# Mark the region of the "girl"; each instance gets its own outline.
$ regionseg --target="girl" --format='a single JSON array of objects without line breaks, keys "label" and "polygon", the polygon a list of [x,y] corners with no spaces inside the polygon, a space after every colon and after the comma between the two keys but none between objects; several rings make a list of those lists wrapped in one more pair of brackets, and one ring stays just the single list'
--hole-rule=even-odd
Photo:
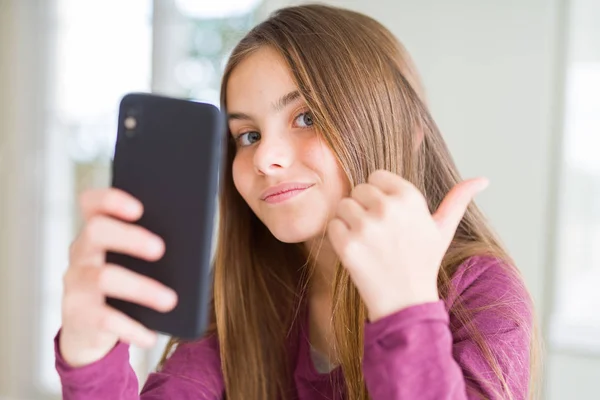
[{"label": "girl", "polygon": [[533,315],[531,301],[514,265],[471,200],[488,182],[482,178],[462,181],[440,134],[427,109],[420,83],[407,53],[388,30],[371,18],[351,11],[318,5],[283,8],[251,31],[233,51],[222,80],[222,107],[227,111],[230,136],[220,198],[220,228],[214,269],[212,324],[204,338],[190,342],[171,341],[156,373],[151,374],[139,395],[136,377],[128,362],[128,343],[150,346],[155,334],[104,304],[105,295],[122,298],[166,312],[176,305],[176,294],[157,283],[115,265],[104,265],[105,251],[117,251],[152,260],[161,257],[165,245],[151,233],[129,223],[141,217],[143,205],[126,194],[112,189],[87,192],[80,201],[87,224],[71,249],[71,264],[65,275],[62,328],[56,338],[56,361],[65,399],[353,399],[525,399],[529,392]]}]

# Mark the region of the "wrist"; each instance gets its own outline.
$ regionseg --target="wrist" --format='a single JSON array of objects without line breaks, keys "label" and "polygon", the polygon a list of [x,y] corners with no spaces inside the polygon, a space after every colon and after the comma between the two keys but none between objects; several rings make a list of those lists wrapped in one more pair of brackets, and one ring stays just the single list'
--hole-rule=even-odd
[{"label": "wrist", "polygon": [[[119,339],[112,335],[100,335],[97,339],[92,341],[82,338],[77,335],[73,335],[61,329],[58,339],[58,352],[66,364],[72,368],[79,368],[93,363],[105,357],[114,347]],[[94,341],[94,345],[90,344]]]},{"label": "wrist", "polygon": [[436,302],[440,300],[437,290],[435,292],[423,293],[419,295],[408,296],[400,298],[391,298],[386,301],[371,307],[367,307],[369,321],[374,322],[405,309],[417,305]]}]

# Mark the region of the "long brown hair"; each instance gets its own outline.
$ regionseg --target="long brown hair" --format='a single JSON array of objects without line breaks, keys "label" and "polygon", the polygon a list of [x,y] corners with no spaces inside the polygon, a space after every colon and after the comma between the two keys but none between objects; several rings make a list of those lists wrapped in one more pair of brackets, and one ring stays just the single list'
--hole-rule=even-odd
[{"label": "long brown hair", "polygon": [[[248,33],[234,49],[224,72],[221,90],[222,107],[226,108],[226,88],[230,74],[243,59],[266,45],[277,51],[288,65],[299,90],[312,113],[314,124],[327,145],[332,149],[352,186],[366,181],[370,173],[379,169],[393,171],[411,182],[422,191],[432,211],[436,210],[443,198],[461,179],[443,139],[427,108],[421,83],[409,56],[403,47],[389,31],[373,19],[352,11],[321,5],[305,5],[281,9]],[[220,198],[220,221],[214,271],[212,322],[208,334],[217,334],[227,399],[271,399],[288,397],[293,364],[288,343],[292,338],[312,267],[299,245],[279,242],[257,218],[235,189],[232,177],[232,165],[236,146],[230,143],[227,148]],[[361,368],[365,307],[346,270],[339,264],[333,284],[332,319],[337,354],[345,379],[345,390],[348,399],[369,399]],[[457,267],[471,256],[488,255],[503,260],[507,273],[520,279],[512,261],[489,227],[476,205],[471,204],[458,228],[454,239],[443,261],[438,280],[440,295],[446,297],[452,289],[449,283]],[[494,385],[500,398],[513,398],[507,381],[494,354],[471,322],[474,311],[465,309],[458,300],[449,312],[467,329],[499,383]],[[521,316],[516,311],[510,317],[526,330],[533,322],[520,320]],[[165,357],[178,340],[173,339],[165,352]],[[533,354],[523,362],[533,362],[537,357]]]}]

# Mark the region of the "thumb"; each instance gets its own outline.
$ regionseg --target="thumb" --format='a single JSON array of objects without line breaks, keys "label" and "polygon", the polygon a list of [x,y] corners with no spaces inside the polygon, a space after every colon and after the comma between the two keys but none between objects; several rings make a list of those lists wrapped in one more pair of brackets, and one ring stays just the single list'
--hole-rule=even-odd
[{"label": "thumb", "polygon": [[486,178],[474,178],[458,183],[446,196],[436,211],[433,215],[434,220],[438,226],[445,241],[449,245],[453,238],[457,228],[474,196],[488,187],[490,181]]}]

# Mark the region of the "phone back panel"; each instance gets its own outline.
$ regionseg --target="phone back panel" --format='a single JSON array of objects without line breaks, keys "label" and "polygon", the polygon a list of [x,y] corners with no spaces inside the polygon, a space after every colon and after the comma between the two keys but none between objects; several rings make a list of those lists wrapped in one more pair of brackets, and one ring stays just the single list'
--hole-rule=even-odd
[{"label": "phone back panel", "polygon": [[[121,100],[118,133],[114,156],[112,185],[131,194],[144,204],[144,212],[138,224],[163,238],[166,248],[164,256],[156,262],[150,262],[121,254],[107,253],[107,262],[118,264],[157,280],[174,289],[178,295],[178,304],[171,312],[161,313],[139,305],[111,298],[107,302],[151,329],[181,338],[191,339],[201,336],[207,327],[211,285],[211,255],[218,189],[218,178],[224,134],[224,120],[218,109],[213,105],[146,94],[129,94]],[[125,119],[132,117],[136,120],[136,129],[127,129]]]}]

